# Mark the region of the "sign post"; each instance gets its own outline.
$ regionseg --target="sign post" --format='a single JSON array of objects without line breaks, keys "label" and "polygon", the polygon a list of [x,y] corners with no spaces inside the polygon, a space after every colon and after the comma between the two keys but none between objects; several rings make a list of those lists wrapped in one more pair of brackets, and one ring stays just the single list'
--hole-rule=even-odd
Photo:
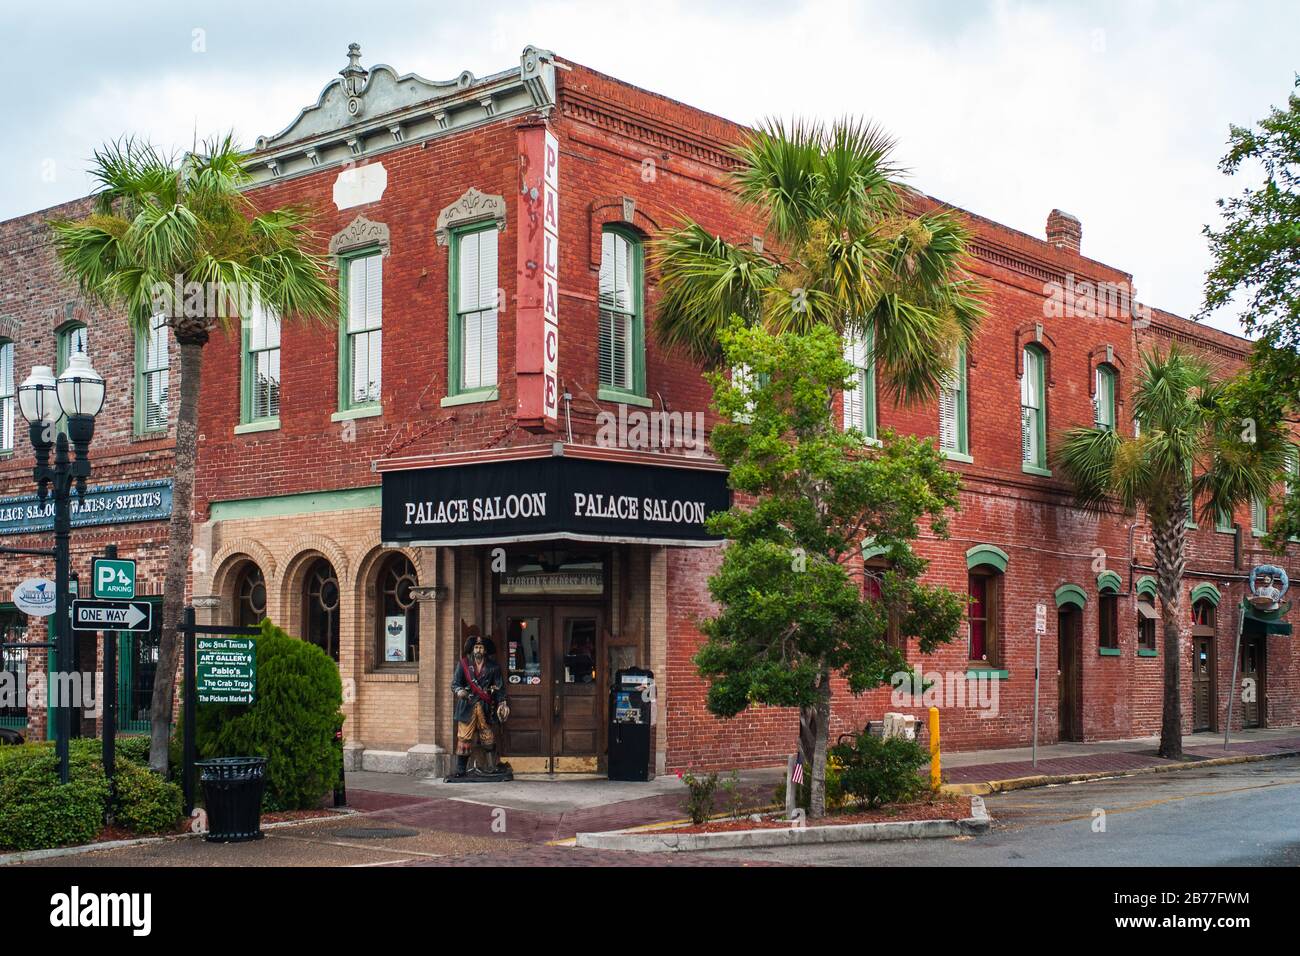
[{"label": "sign post", "polygon": [[1042,603],[1037,603],[1035,613],[1035,658],[1034,681],[1033,721],[1032,765],[1037,768],[1037,751],[1038,737],[1041,640],[1042,635],[1046,633],[1047,607]]}]

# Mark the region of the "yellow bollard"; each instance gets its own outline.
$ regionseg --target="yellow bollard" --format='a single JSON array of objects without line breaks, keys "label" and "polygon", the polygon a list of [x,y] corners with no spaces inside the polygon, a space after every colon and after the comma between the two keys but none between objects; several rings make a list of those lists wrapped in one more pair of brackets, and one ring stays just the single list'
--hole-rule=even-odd
[{"label": "yellow bollard", "polygon": [[929,732],[931,757],[930,776],[932,790],[938,791],[941,785],[940,731],[939,724],[939,709],[933,706],[929,708]]}]

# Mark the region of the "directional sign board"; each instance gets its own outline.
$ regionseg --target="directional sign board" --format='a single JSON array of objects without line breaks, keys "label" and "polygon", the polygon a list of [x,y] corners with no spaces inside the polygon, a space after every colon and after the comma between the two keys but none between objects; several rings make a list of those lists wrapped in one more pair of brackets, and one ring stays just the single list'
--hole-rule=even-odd
[{"label": "directional sign board", "polygon": [[121,601],[80,599],[72,601],[73,629],[80,631],[109,631],[143,633],[150,632],[152,625],[152,603],[143,600]]},{"label": "directional sign board", "polygon": [[253,704],[256,694],[256,652],[254,639],[243,637],[197,637],[195,647],[195,686],[198,703],[241,704]]},{"label": "directional sign board", "polygon": [[92,563],[92,596],[96,598],[119,600],[129,600],[135,598],[136,570],[135,560],[121,559],[95,558]]}]

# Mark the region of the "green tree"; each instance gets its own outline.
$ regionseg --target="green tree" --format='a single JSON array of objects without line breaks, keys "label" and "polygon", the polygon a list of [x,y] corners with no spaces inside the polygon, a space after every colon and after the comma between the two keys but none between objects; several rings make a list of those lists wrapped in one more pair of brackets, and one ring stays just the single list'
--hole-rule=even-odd
[{"label": "green tree", "polygon": [[[1300,92],[1290,92],[1285,108],[1274,107],[1254,128],[1230,126],[1229,149],[1219,166],[1226,175],[1259,174],[1259,182],[1244,189],[1239,196],[1218,200],[1222,220],[1220,228],[1204,227],[1214,262],[1206,277],[1202,318],[1213,310],[1238,305],[1244,332],[1257,337],[1250,363],[1251,388],[1256,402],[1254,413],[1261,421],[1300,415]],[[1300,535],[1300,482],[1294,482],[1282,503],[1283,513],[1270,529],[1268,544],[1280,552],[1289,537]],[[1294,87],[1300,91],[1299,74]]]},{"label": "green tree", "polygon": [[[904,655],[887,640],[891,618],[901,635],[918,638],[922,654],[955,637],[963,615],[965,596],[919,582],[927,564],[911,548],[923,522],[939,538],[948,535],[948,511],[958,506],[959,479],[929,442],[885,432],[878,447],[867,443],[859,432],[837,428],[832,406],[837,392],[855,387],[852,366],[843,359],[840,338],[826,325],[778,334],[738,321],[721,332],[722,356],[729,367],[747,366],[754,374],[741,379],[710,372],[715,407],[723,418],[712,434],[713,449],[728,471],[737,502],[729,511],[710,517],[709,528],[727,539],[720,568],[709,580],[710,593],[721,609],[700,625],[707,639],[694,661],[709,683],[707,706],[716,715],[729,718],[758,703],[800,709],[799,751],[811,772],[811,815],[824,815],[827,745],[834,675],[843,675],[853,695],[870,690],[909,670]],[[864,540],[882,549],[891,567],[880,578],[882,601],[865,598],[860,558]]]},{"label": "green tree", "polygon": [[[205,143],[203,150],[172,158],[146,143],[124,138],[95,152],[90,173],[97,184],[93,213],[83,220],[52,222],[54,244],[63,271],[89,299],[124,312],[134,330],[147,330],[152,317],[163,312],[179,346],[180,359],[173,498],[164,586],[164,624],[151,706],[151,768],[165,772],[179,647],[178,632],[192,544],[191,518],[197,443],[197,421],[203,347],[216,327],[238,323],[251,292],[265,307],[289,318],[337,320],[337,298],[323,259],[308,250],[315,244],[307,209],[291,205],[258,213],[240,189],[248,180],[242,153],[229,135]],[[220,290],[218,296],[174,302],[165,293],[178,285]]]},{"label": "green tree", "polygon": [[776,332],[805,332],[818,324],[870,338],[885,389],[902,401],[933,398],[952,365],[956,347],[971,341],[983,312],[976,285],[963,270],[968,233],[955,213],[941,210],[914,215],[917,195],[900,184],[900,170],[889,159],[894,143],[876,127],[846,118],[832,124],[766,122],[733,150],[739,163],[730,178],[742,213],[765,224],[765,242],[730,243],[688,218],[659,238],[652,249],[660,272],[660,296],[654,328],[658,341],[712,367],[721,359],[720,336],[735,315]]},{"label": "green tree", "polygon": [[1277,426],[1253,420],[1248,413],[1253,404],[1243,379],[1215,382],[1206,361],[1173,345],[1166,354],[1154,349],[1144,353],[1131,402],[1140,433],[1137,437],[1122,436],[1117,430],[1076,427],[1062,433],[1057,459],[1082,506],[1104,510],[1116,503],[1130,514],[1142,508],[1153,531],[1157,585],[1161,604],[1164,659],[1164,687],[1160,755],[1168,759],[1181,759],[1180,604],[1186,557],[1186,531],[1190,501],[1201,502],[1201,519],[1211,525],[1218,513],[1266,492],[1285,461],[1288,445]]}]

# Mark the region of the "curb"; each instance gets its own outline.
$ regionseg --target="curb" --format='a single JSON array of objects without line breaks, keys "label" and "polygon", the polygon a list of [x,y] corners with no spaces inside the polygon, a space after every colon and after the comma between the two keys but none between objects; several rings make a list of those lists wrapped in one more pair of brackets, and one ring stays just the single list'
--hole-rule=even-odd
[{"label": "curb", "polygon": [[[65,847],[60,847],[23,851],[0,855],[0,867],[11,865],[79,855],[94,852],[201,837],[202,833],[186,832],[154,837],[142,837]],[[261,831],[297,826],[324,821],[331,817],[311,817],[298,820],[280,821],[261,825]],[[332,812],[340,816],[359,815],[360,811],[330,808]]]},{"label": "curb", "polygon": [[958,795],[979,796],[1052,785],[1075,783],[1147,774],[1179,771],[1205,767],[1223,766],[1300,756],[1300,750],[1290,750],[1268,754],[1252,754],[1204,759],[1188,762],[1118,770],[1056,775],[1047,774],[972,783],[943,784],[942,792]]},{"label": "curb", "polygon": [[992,821],[980,796],[971,796],[971,817],[958,820],[925,820],[732,831],[709,833],[685,834],[639,828],[615,831],[577,834],[573,844],[580,848],[647,852],[682,852],[762,847],[807,845],[852,842],[871,842],[902,839],[947,838],[986,830]]}]

